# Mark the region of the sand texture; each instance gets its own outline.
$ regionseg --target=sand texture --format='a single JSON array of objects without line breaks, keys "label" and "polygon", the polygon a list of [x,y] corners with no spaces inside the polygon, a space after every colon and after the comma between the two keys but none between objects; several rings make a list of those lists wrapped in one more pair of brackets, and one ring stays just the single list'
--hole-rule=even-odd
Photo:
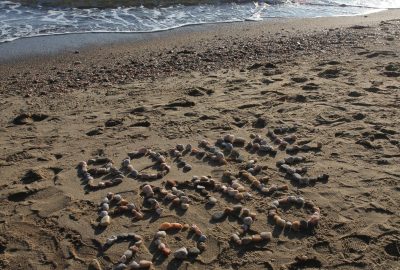
[{"label": "sand texture", "polygon": [[[129,56],[113,54],[114,48],[95,59],[88,53],[72,54],[57,65],[50,61],[43,62],[42,69],[31,70],[38,63],[10,64],[2,66],[2,80],[0,131],[0,269],[113,269],[132,242],[120,241],[109,247],[104,246],[108,237],[125,233],[137,233],[144,240],[133,260],[151,260],[155,269],[400,269],[400,42],[400,20],[385,20],[381,22],[370,25],[317,30],[285,36],[284,32],[271,36],[232,36],[191,46],[168,48],[168,43],[158,51]],[[149,180],[129,177],[125,169],[122,184],[96,190],[90,189],[79,173],[79,162],[98,157],[108,157],[118,169],[129,153],[143,147],[162,153],[172,170],[161,179]],[[178,222],[182,224],[196,224],[207,237],[205,250],[198,255],[181,260],[163,256],[154,245],[153,237],[162,222]],[[227,163],[213,162],[210,158],[186,153],[181,158],[193,168],[185,172],[169,150],[179,144],[187,144],[206,152],[198,143],[204,139],[213,144],[228,133],[252,142],[251,136],[258,135],[276,150],[276,154],[265,154],[238,146],[233,147],[243,161],[225,154]],[[272,202],[291,195],[300,196],[320,208],[321,216],[317,227],[305,230],[282,229],[267,215]],[[263,180],[266,187],[288,185],[288,189],[263,194],[242,177],[236,177],[250,196],[240,200],[206,186],[207,193],[200,192],[192,182],[192,176],[206,176],[228,186],[231,182],[222,176],[228,170],[235,175],[245,168],[250,159],[263,167],[255,177]],[[244,219],[229,214],[219,221],[212,220],[212,215],[240,203],[257,215],[246,236],[272,231],[272,240],[240,245],[231,240],[232,234],[240,230]],[[142,220],[134,219],[131,213],[110,213],[112,223],[106,227],[99,226],[99,204],[109,191],[135,204],[144,215]],[[146,184],[170,190],[173,183],[189,197],[189,208],[185,211],[165,200],[157,192],[155,196],[165,210],[158,216],[140,190]],[[276,162],[290,156],[302,156],[306,159],[293,167],[307,169],[303,177],[313,178],[326,174],[330,179],[302,186],[277,166]],[[186,230],[169,232],[163,241],[174,251],[184,246],[188,248],[197,246],[198,237]],[[308,219],[313,212],[309,209],[289,205],[277,208],[282,218],[289,221]],[[141,173],[160,173],[160,166],[147,156],[131,159],[132,166]],[[275,131],[279,138],[295,134],[297,140],[288,144],[285,150],[267,136],[268,131]],[[108,175],[93,178],[95,184],[114,177]],[[215,205],[207,204],[209,195],[218,199]],[[286,151],[295,145],[300,147],[300,151]],[[104,164],[89,164],[88,168],[99,168]]]}]

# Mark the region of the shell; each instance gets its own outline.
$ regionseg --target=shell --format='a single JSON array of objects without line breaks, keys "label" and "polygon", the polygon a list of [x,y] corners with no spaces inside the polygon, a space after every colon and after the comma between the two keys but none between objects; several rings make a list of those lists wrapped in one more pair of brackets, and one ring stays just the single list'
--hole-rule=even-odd
[{"label": "shell", "polygon": [[261,242],[263,240],[261,236],[258,234],[254,235],[252,237],[252,242],[257,243],[257,242]]},{"label": "shell", "polygon": [[286,223],[286,221],[281,218],[279,218],[276,220],[276,224],[281,227],[285,227]]},{"label": "shell", "polygon": [[207,240],[207,236],[203,234],[201,235],[200,236],[198,239],[199,242],[205,242]]},{"label": "shell", "polygon": [[161,224],[159,228],[160,231],[165,231],[172,228],[172,224],[168,222],[165,222]]},{"label": "shell", "polygon": [[224,136],[224,141],[226,142],[233,143],[233,142],[235,138],[235,136],[231,134],[228,134]]},{"label": "shell", "polygon": [[128,249],[128,250],[125,251],[123,255],[129,260],[133,255],[133,252],[132,251]]},{"label": "shell", "polygon": [[248,216],[248,217],[243,218],[243,222],[244,224],[249,226],[253,223],[253,219],[252,218]]},{"label": "shell", "polygon": [[146,155],[149,151],[147,148],[143,147],[144,148],[140,148],[137,152],[137,153],[142,155]]},{"label": "shell", "polygon": [[188,171],[192,170],[192,166],[189,164],[185,164],[187,165],[184,165],[183,169],[184,171]]},{"label": "shell", "polygon": [[164,256],[169,256],[171,253],[172,252],[170,248],[166,247],[164,247],[161,249],[161,253],[162,252]]},{"label": "shell", "polygon": [[180,198],[177,197],[173,199],[172,202],[173,204],[177,205],[181,202]]},{"label": "shell", "polygon": [[185,148],[186,147],[182,144],[178,144],[177,143],[176,148],[178,151],[183,151]]},{"label": "shell", "polygon": [[240,237],[236,234],[234,234],[236,233],[232,234],[232,239],[236,244],[241,245],[241,241]]},{"label": "shell", "polygon": [[[123,270],[127,268],[127,265],[123,264],[125,263],[121,263],[117,265],[114,269],[115,270]],[[125,260],[126,262],[126,257]]]},{"label": "shell", "polygon": [[107,211],[109,210],[109,204],[107,203],[103,203],[101,207],[102,210]]},{"label": "shell", "polygon": [[185,203],[183,203],[182,202],[181,207],[183,210],[187,210],[189,208],[189,204]]},{"label": "shell", "polygon": [[252,237],[250,236],[246,236],[248,237],[243,237],[241,240],[242,244],[245,245],[250,244],[252,241]]},{"label": "shell", "polygon": [[155,234],[155,238],[165,238],[167,234],[166,235],[166,231],[161,230],[159,231]]},{"label": "shell", "polygon": [[164,209],[160,207],[157,207],[159,208],[155,208],[157,209],[155,210],[158,215],[161,215],[163,213]]},{"label": "shell", "polygon": [[87,165],[86,161],[82,161],[80,162],[79,162],[78,166],[81,167],[86,167]]},{"label": "shell", "polygon": [[209,197],[207,203],[211,205],[215,205],[218,201],[215,197]]},{"label": "shell", "polygon": [[272,238],[272,233],[270,232],[261,232],[260,235],[263,240],[271,240]]},{"label": "shell", "polygon": [[110,245],[112,245],[117,241],[118,237],[114,235],[114,236],[109,237],[106,241],[106,245],[112,246]]},{"label": "shell", "polygon": [[108,216],[105,216],[101,219],[100,224],[100,226],[104,226],[105,227],[109,225],[110,225],[111,221],[111,220],[110,216],[106,215]]},{"label": "shell", "polygon": [[146,185],[142,187],[142,191],[146,196],[147,197],[153,196],[154,194],[152,187],[150,185]]},{"label": "shell", "polygon": [[132,215],[133,213],[134,218],[139,220],[143,219],[143,214],[141,212],[134,210],[132,210]]},{"label": "shell", "polygon": [[114,199],[117,203],[118,202],[122,200],[122,196],[118,194],[117,194],[113,197],[113,201]]},{"label": "shell", "polygon": [[292,224],[292,229],[296,231],[299,231],[300,229],[300,221],[293,221]]},{"label": "shell", "polygon": [[183,225],[179,223],[171,223],[171,227],[172,229],[176,229],[181,230],[183,227]]},{"label": "shell", "polygon": [[164,243],[160,242],[157,246],[158,249],[161,250],[167,247],[166,246]]},{"label": "shell", "polygon": [[100,212],[99,215],[102,219],[104,216],[108,216],[108,212],[104,210]]},{"label": "shell", "polygon": [[249,216],[250,214],[250,210],[247,208],[243,208],[242,213],[243,216]]},{"label": "shell", "polygon": [[140,267],[139,263],[135,262],[137,261],[133,261],[129,264],[129,268],[134,269],[139,269]]},{"label": "shell", "polygon": [[199,142],[199,147],[204,147],[210,144],[207,140],[204,139]]},{"label": "shell", "polygon": [[233,197],[237,200],[243,200],[244,199],[244,195],[242,193],[238,193]]},{"label": "shell", "polygon": [[186,258],[188,254],[188,249],[187,251],[186,247],[184,247],[177,249],[174,253],[174,257],[177,259],[184,259]]},{"label": "shell", "polygon": [[146,260],[140,260],[139,263],[140,268],[148,268],[152,266],[154,264],[150,261]]},{"label": "shell", "polygon": [[189,248],[188,251],[189,254],[195,256],[199,255],[201,253],[200,249],[199,249],[195,247],[191,247],[193,248]]}]

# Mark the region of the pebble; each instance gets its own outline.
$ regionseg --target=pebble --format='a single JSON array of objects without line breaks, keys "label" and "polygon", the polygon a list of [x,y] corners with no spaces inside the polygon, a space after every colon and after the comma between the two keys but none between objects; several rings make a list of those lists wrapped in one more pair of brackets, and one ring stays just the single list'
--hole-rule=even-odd
[{"label": "pebble", "polygon": [[165,238],[167,234],[166,235],[166,231],[159,231],[155,234],[155,238]]},{"label": "pebble", "polygon": [[232,233],[232,239],[235,243],[240,245],[241,244],[241,240],[239,236],[238,235],[234,233],[233,235]]},{"label": "pebble", "polygon": [[270,232],[261,232],[260,235],[263,240],[271,240],[272,238],[272,233]]},{"label": "pebble", "polygon": [[99,216],[102,218],[106,216],[108,216],[108,212],[104,210],[100,212]]},{"label": "pebble", "polygon": [[110,225],[111,221],[111,220],[110,216],[106,215],[108,216],[105,216],[101,219],[100,224],[102,226],[106,226]]},{"label": "pebble", "polygon": [[109,209],[109,204],[107,203],[103,203],[101,207],[103,209],[101,210],[108,211]]},{"label": "pebble", "polygon": [[106,241],[106,245],[110,245],[109,246],[113,244],[114,244],[114,242],[118,240],[118,237],[114,235],[114,236],[109,237]]},{"label": "pebble", "polygon": [[188,253],[188,249],[187,251],[186,247],[181,247],[183,248],[177,249],[174,253],[174,257],[177,259],[183,259],[187,258]]},{"label": "pebble", "polygon": [[140,267],[139,263],[135,262],[137,261],[133,261],[129,264],[129,268],[132,269],[139,269]]},{"label": "pebble", "polygon": [[117,265],[114,269],[115,270],[122,270],[127,268],[127,265],[123,263],[121,263]]},{"label": "pebble", "polygon": [[139,267],[142,268],[147,268],[151,267],[153,263],[150,261],[144,260],[140,260],[139,263]]},{"label": "pebble", "polygon": [[126,250],[123,255],[127,258],[128,261],[130,258],[132,258],[133,254],[134,253],[130,250]]},{"label": "pebble", "polygon": [[206,235],[203,234],[201,235],[200,236],[198,239],[199,242],[205,242],[207,239]]},{"label": "pebble", "polygon": [[245,217],[243,220],[243,223],[248,226],[249,226],[253,223],[253,219],[252,218],[248,216],[249,217]]},{"label": "pebble", "polygon": [[188,171],[192,170],[192,166],[189,164],[185,164],[183,168],[183,170]]},{"label": "pebble", "polygon": [[213,205],[215,205],[217,203],[217,199],[214,197],[209,197],[208,200],[208,204]]},{"label": "pebble", "polygon": [[195,256],[199,255],[201,252],[197,247],[192,247],[188,249],[188,254]]},{"label": "pebble", "polygon": [[244,237],[241,239],[242,244],[245,245],[250,244],[252,241],[252,237],[248,236]]}]

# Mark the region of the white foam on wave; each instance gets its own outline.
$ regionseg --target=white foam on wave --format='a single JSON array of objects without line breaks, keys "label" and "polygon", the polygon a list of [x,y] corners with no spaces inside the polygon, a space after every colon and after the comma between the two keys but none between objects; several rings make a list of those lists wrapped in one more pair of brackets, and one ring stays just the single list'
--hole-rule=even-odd
[{"label": "white foam on wave", "polygon": [[[400,1],[384,0],[298,0],[294,5],[292,2],[287,4],[270,6],[260,1],[256,3],[211,5],[204,5],[188,6],[178,5],[167,7],[150,8],[138,7],[128,7],[112,9],[99,9],[95,8],[85,9],[73,8],[69,9],[55,8],[51,9],[42,7],[32,8],[8,1],[0,1],[0,43],[25,37],[74,33],[97,32],[106,33],[110,32],[131,33],[141,33],[162,31],[190,25],[213,23],[234,22],[249,20],[255,21],[279,17],[313,17],[336,16],[349,16],[379,11],[383,8],[400,7]],[[346,2],[346,7],[340,6]]]}]

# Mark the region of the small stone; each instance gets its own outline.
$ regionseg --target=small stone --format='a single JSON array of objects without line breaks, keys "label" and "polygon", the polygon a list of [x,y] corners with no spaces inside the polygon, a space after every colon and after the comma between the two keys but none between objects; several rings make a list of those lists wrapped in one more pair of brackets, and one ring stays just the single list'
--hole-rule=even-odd
[{"label": "small stone", "polygon": [[110,225],[111,221],[111,220],[110,216],[106,215],[108,216],[105,216],[101,219],[100,224],[101,226],[105,226],[105,227],[109,225]]},{"label": "small stone", "polygon": [[203,234],[201,235],[200,236],[198,239],[199,242],[205,242],[207,239],[206,235]]},{"label": "small stone", "polygon": [[236,243],[240,245],[241,244],[241,240],[239,236],[238,235],[234,233],[233,235],[232,233],[232,240]]},{"label": "small stone", "polygon": [[213,205],[215,205],[217,203],[217,199],[215,197],[212,197],[208,198],[208,204]]},{"label": "small stone", "polygon": [[114,244],[116,240],[117,242],[118,238],[117,236],[112,236],[110,237],[106,240],[106,245],[110,246]]},{"label": "small stone", "polygon": [[103,209],[101,210],[108,211],[109,209],[109,204],[107,203],[103,203],[101,207]]},{"label": "small stone", "polygon": [[248,226],[249,226],[253,223],[253,219],[252,218],[248,216],[249,217],[245,217],[243,220],[243,223]]},{"label": "small stone", "polygon": [[271,240],[272,238],[272,233],[270,232],[261,232],[260,235],[262,239],[267,240]]},{"label": "small stone", "polygon": [[108,216],[108,212],[104,210],[100,212],[99,216],[102,218],[106,216]]},{"label": "small stone", "polygon": [[241,204],[236,204],[238,205],[234,205],[233,208],[233,212],[236,212],[234,213],[239,214],[241,211],[243,207]]},{"label": "small stone", "polygon": [[181,247],[183,248],[177,249],[174,253],[174,257],[177,259],[184,259],[186,258],[188,254],[188,249],[187,251],[186,247]]},{"label": "small stone", "polygon": [[252,241],[252,237],[250,236],[246,236],[248,237],[244,237],[241,239],[242,243],[242,244],[246,245],[251,243]]},{"label": "small stone", "polygon": [[122,263],[118,264],[114,269],[115,270],[122,270],[127,268],[126,264]]},{"label": "small stone", "polygon": [[127,258],[128,261],[133,255],[133,252],[130,250],[126,250],[123,255]]},{"label": "small stone", "polygon": [[200,249],[199,249],[196,247],[192,247],[191,249],[190,247],[188,251],[189,255],[196,256],[200,254],[201,253]]}]

